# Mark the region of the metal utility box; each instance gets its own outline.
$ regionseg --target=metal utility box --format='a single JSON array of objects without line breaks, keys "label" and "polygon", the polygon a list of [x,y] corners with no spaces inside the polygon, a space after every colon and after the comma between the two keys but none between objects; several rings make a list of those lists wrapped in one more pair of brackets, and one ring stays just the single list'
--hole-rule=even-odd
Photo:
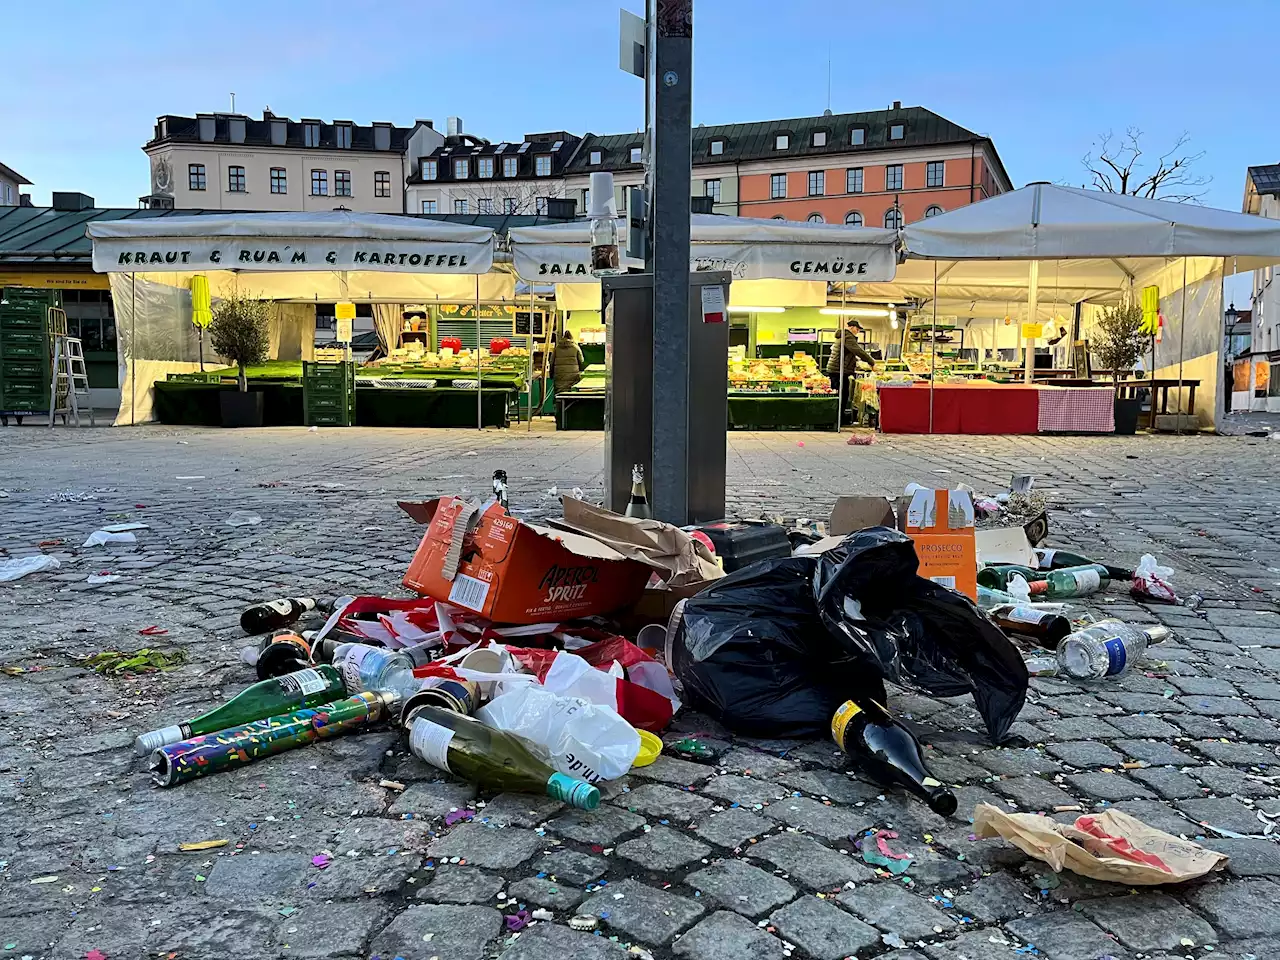
[{"label": "metal utility box", "polygon": [[[653,369],[653,275],[633,274],[602,279],[603,312],[606,331],[606,399],[605,403],[606,505],[617,513],[625,510],[632,484],[632,465],[642,463],[652,504],[655,479],[652,474],[654,431],[654,392],[671,388],[679,372]],[[687,469],[678,516],[654,516],[679,525],[712,521],[724,517],[727,414],[727,364],[729,320],[723,311],[713,323],[704,320],[703,287],[721,287],[719,302],[727,306],[731,274],[717,271],[690,274],[687,398],[686,416],[682,422],[664,424],[659,433],[660,441],[685,448]]]}]

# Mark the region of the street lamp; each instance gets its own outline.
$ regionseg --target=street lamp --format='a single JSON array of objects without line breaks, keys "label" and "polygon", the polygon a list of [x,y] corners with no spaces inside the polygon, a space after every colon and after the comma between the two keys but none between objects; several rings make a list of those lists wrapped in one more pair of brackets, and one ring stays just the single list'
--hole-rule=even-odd
[{"label": "street lamp", "polygon": [[1228,331],[1232,328],[1239,318],[1239,313],[1235,307],[1233,302],[1231,302],[1225,314]]}]

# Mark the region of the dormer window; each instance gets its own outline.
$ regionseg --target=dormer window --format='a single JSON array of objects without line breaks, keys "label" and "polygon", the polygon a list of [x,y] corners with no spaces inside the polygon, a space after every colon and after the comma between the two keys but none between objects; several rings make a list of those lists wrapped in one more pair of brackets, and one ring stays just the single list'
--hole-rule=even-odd
[{"label": "dormer window", "polygon": [[589,164],[594,166],[602,164],[602,151],[594,150],[589,153]]},{"label": "dormer window", "polygon": [[812,146],[817,147],[823,147],[827,145],[827,133],[824,131],[815,131],[812,136]]},{"label": "dormer window", "polygon": [[710,144],[710,155],[715,156],[723,155],[725,143],[725,141],[721,139],[713,139]]},{"label": "dormer window", "polygon": [[775,150],[785,150],[789,148],[789,135],[785,134],[778,134],[775,138]]}]

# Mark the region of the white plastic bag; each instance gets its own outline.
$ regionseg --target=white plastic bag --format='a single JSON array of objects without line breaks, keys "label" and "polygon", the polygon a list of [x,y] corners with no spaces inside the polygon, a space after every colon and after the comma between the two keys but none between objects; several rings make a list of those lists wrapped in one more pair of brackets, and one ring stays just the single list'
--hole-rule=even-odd
[{"label": "white plastic bag", "polygon": [[82,547],[89,547],[111,543],[136,543],[136,536],[131,532],[115,532],[104,530],[99,530],[89,535]]},{"label": "white plastic bag", "polygon": [[624,677],[623,668],[614,660],[608,672],[596,668],[577,655],[562,651],[556,655],[543,681],[543,686],[548,690],[561,696],[582,698],[592,703],[604,706],[613,710],[617,710],[617,680]]},{"label": "white plastic bag", "polygon": [[1138,598],[1149,599],[1171,603],[1178,603],[1179,599],[1172,587],[1168,582],[1174,572],[1173,568],[1160,565],[1152,554],[1144,554],[1134,572],[1134,576],[1131,586],[1131,594]]},{"label": "white plastic bag", "polygon": [[60,562],[55,556],[41,555],[30,556],[0,560],[0,582],[14,581],[29,574],[59,568]]},{"label": "white plastic bag", "polygon": [[611,708],[574,697],[560,696],[535,683],[523,685],[502,694],[480,709],[476,715],[485,724],[523,737],[541,750],[551,765],[559,772],[591,783],[621,777],[630,769],[640,750],[640,737],[636,730]]}]

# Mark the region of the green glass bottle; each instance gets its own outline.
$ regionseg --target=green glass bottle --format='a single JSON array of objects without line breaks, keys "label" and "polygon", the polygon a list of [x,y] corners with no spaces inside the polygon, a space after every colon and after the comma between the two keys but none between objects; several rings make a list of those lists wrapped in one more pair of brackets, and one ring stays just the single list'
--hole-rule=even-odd
[{"label": "green glass bottle", "polygon": [[1005,590],[1013,576],[1020,576],[1029,582],[1044,578],[1045,572],[1021,565],[1005,564],[995,564],[982,567],[978,572],[977,579],[980,586],[996,590]]},{"label": "green glass bottle", "polygon": [[[1036,548],[1036,553],[1041,570],[1056,569],[1093,565],[1095,561],[1076,553],[1058,549],[1046,549]],[[1103,564],[1098,564],[1106,569],[1111,580],[1130,581],[1134,578],[1134,570]]]},{"label": "green glass bottle", "polygon": [[1110,578],[1107,568],[1098,563],[1037,572],[1038,579],[1029,583],[1031,596],[1052,600],[1086,596],[1106,589],[1110,582]]},{"label": "green glass bottle", "polygon": [[530,751],[522,739],[509,733],[491,728],[471,717],[429,705],[412,706],[402,718],[402,723],[409,732],[409,746],[414,754],[431,765],[488,790],[545,794],[579,809],[592,810],[599,806],[600,796],[597,787],[555,771]]},{"label": "green glass bottle", "polygon": [[135,752],[140,755],[147,755],[166,745],[180,742],[195,736],[215,732],[303,708],[331,702],[345,697],[347,692],[338,670],[328,665],[320,665],[255,683],[230,700],[215,709],[184,722],[142,734],[135,740]]}]

